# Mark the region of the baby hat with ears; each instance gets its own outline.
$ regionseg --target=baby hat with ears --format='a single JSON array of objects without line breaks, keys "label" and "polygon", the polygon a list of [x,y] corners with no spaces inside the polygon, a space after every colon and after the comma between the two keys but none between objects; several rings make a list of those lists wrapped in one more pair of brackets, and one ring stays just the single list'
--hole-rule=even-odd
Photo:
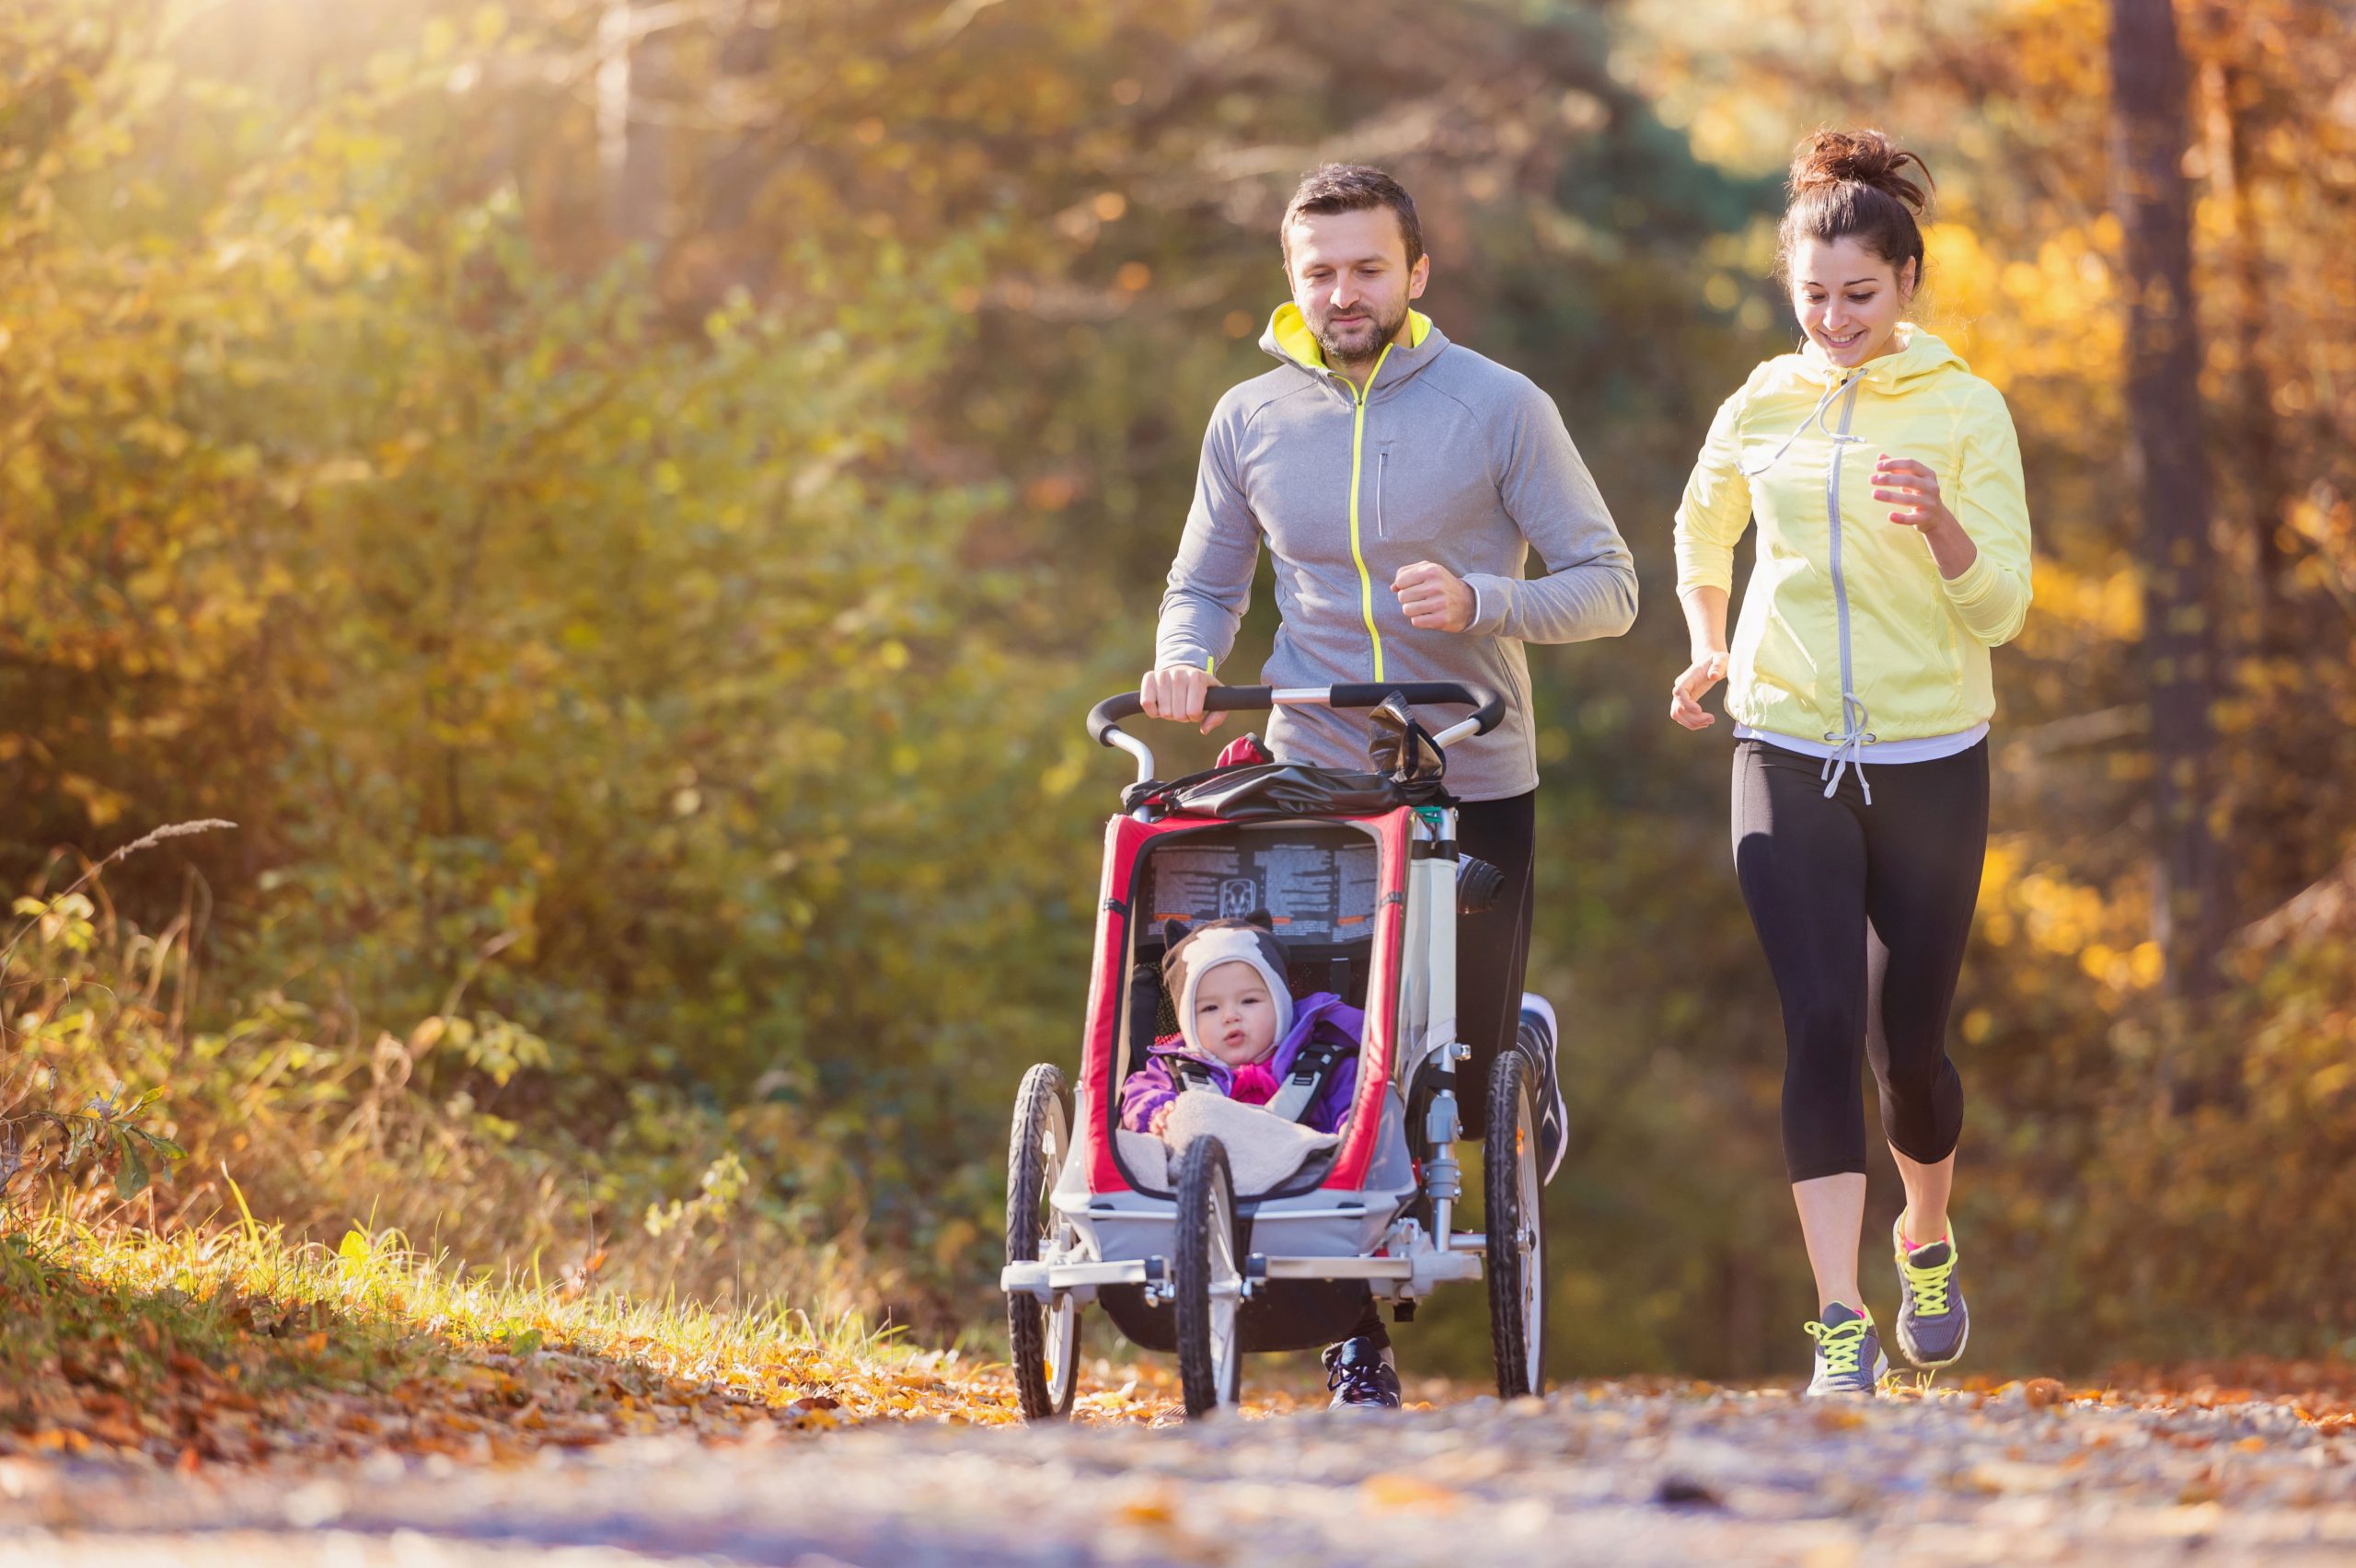
[{"label": "baby hat with ears", "polygon": [[1175,920],[1165,922],[1164,932],[1168,944],[1162,963],[1163,986],[1173,1004],[1181,1032],[1188,1047],[1202,1050],[1195,1021],[1195,994],[1203,976],[1222,963],[1247,963],[1259,972],[1269,991],[1276,1016],[1276,1039],[1281,1041],[1291,1028],[1296,1009],[1287,976],[1290,960],[1283,942],[1273,933],[1265,912],[1243,919],[1225,918],[1206,922],[1189,928]]}]

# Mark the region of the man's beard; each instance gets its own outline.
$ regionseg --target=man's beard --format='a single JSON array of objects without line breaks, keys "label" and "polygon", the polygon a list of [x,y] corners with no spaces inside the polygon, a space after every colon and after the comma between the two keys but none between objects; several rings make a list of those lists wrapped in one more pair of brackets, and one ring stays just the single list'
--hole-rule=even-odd
[{"label": "man's beard", "polygon": [[1387,319],[1369,315],[1369,319],[1373,329],[1370,335],[1359,340],[1366,345],[1356,352],[1344,347],[1341,335],[1331,325],[1330,318],[1316,325],[1316,338],[1330,365],[1362,363],[1376,358],[1385,345],[1392,341],[1407,317],[1409,306],[1402,301],[1393,316]]}]

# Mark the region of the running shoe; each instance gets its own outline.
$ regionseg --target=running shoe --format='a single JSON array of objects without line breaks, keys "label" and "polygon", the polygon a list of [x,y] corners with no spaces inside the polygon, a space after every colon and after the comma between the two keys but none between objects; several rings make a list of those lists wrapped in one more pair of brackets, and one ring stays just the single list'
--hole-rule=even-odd
[{"label": "running shoe", "polygon": [[1901,1306],[1896,1320],[1897,1341],[1907,1358],[1919,1367],[1929,1369],[1949,1366],[1961,1357],[1967,1344],[1969,1323],[1967,1305],[1954,1279],[1958,1257],[1950,1224],[1947,1236],[1936,1242],[1911,1246],[1901,1232],[1902,1218],[1893,1224],[1893,1245],[1901,1290]]},{"label": "running shoe", "polygon": [[1526,991],[1521,997],[1517,1043],[1537,1069],[1539,1162],[1544,1182],[1551,1183],[1566,1152],[1566,1109],[1558,1070],[1558,1032],[1555,1012],[1546,998]]},{"label": "running shoe", "polygon": [[1322,1357],[1329,1375],[1328,1389],[1334,1391],[1331,1409],[1398,1409],[1402,1403],[1402,1389],[1391,1349],[1366,1336],[1356,1336],[1326,1348]]},{"label": "running shoe", "polygon": [[1889,1369],[1870,1314],[1836,1303],[1825,1307],[1821,1320],[1806,1323],[1803,1330],[1817,1342],[1813,1378],[1806,1392],[1808,1398],[1875,1394]]}]

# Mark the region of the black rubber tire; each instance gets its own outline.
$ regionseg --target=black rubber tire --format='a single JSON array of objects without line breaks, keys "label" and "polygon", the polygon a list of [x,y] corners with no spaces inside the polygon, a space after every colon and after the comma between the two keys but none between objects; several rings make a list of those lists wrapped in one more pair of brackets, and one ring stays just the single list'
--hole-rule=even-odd
[{"label": "black rubber tire", "polygon": [[[1009,1262],[1037,1262],[1053,1225],[1047,1195],[1057,1174],[1052,1145],[1058,1126],[1068,1138],[1069,1101],[1060,1071],[1044,1063],[1029,1069],[1019,1090],[1010,1143],[1006,1216],[1006,1255]],[[1076,1392],[1079,1304],[1067,1304],[1072,1325],[1068,1338],[1057,1331],[1048,1308],[1028,1293],[1009,1292],[1007,1309],[1011,1355],[1021,1407],[1025,1417],[1036,1423],[1068,1416]]]},{"label": "black rubber tire", "polygon": [[1544,1236],[1542,1180],[1536,1174],[1537,1109],[1531,1065],[1519,1048],[1503,1051],[1493,1065],[1488,1088],[1484,1162],[1486,1249],[1485,1271],[1490,1300],[1494,1357],[1499,1397],[1508,1399],[1544,1392]]},{"label": "black rubber tire", "polygon": [[1190,1420],[1206,1416],[1220,1406],[1237,1403],[1240,1391],[1240,1301],[1230,1302],[1226,1310],[1229,1347],[1223,1369],[1215,1343],[1218,1312],[1209,1290],[1222,1260],[1232,1270],[1242,1262],[1237,1251],[1231,1170],[1222,1144],[1216,1137],[1201,1136],[1188,1144],[1182,1159],[1176,1190],[1177,1208],[1172,1264],[1175,1331],[1184,1408]]}]

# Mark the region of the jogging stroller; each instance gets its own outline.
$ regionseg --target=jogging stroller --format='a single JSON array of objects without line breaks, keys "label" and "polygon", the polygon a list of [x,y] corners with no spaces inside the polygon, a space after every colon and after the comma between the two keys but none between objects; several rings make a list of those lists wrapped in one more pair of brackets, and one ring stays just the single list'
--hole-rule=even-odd
[{"label": "jogging stroller", "polygon": [[[1022,1409],[1034,1421],[1066,1416],[1075,1397],[1080,1311],[1093,1300],[1131,1343],[1178,1356],[1184,1406],[1190,1417],[1238,1401],[1242,1354],[1316,1347],[1346,1337],[1373,1297],[1403,1319],[1440,1283],[1487,1277],[1497,1389],[1506,1398],[1543,1391],[1544,1277],[1535,1078],[1520,1051],[1500,1052],[1484,1092],[1485,1232],[1455,1229],[1461,1188],[1455,984],[1457,917],[1495,893],[1497,872],[1457,852],[1455,803],[1441,786],[1445,746],[1496,724],[1503,708],[1495,693],[1448,682],[1298,688],[1213,686],[1211,710],[1265,710],[1281,703],[1371,709],[1395,743],[1386,770],[1352,773],[1274,761],[1157,781],[1152,751],[1117,724],[1142,712],[1134,692],[1100,701],[1087,719],[1091,738],[1135,757],[1138,775],[1107,825],[1081,1066],[1071,1086],[1055,1065],[1034,1066],[1022,1081],[1011,1128],[1003,1288]],[[1356,1089],[1339,1139],[1267,1191],[1236,1192],[1228,1150],[1215,1136],[1195,1136],[1179,1155],[1117,1124],[1121,1085],[1175,1021],[1160,978],[1165,917],[1195,920],[1264,910],[1276,923],[1293,963],[1292,983],[1333,990],[1365,1010]],[[1430,734],[1413,720],[1411,704],[1471,707],[1472,715]]]}]

